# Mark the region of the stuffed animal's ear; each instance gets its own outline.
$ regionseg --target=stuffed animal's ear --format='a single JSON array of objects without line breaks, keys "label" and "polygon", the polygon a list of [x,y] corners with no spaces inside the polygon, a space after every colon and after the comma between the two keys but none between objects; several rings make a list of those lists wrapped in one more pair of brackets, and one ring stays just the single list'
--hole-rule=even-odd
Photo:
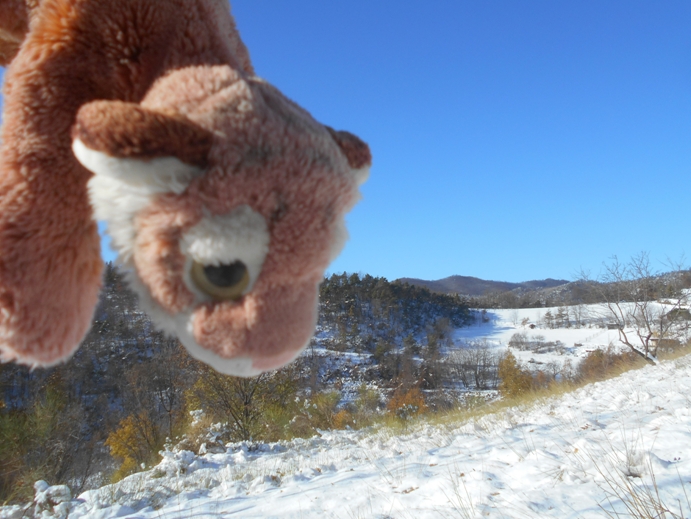
[{"label": "stuffed animal's ear", "polygon": [[339,146],[346,157],[350,166],[355,173],[358,185],[364,183],[367,178],[372,161],[371,153],[368,145],[356,136],[346,131],[337,131],[327,126],[325,127],[334,140]]},{"label": "stuffed animal's ear", "polygon": [[74,153],[78,160],[88,169],[98,176],[107,176],[132,185],[145,185],[163,192],[182,192],[193,177],[205,168],[213,141],[212,133],[179,114],[167,114],[146,109],[137,104],[118,101],[96,101],[86,105],[80,109],[72,132]]},{"label": "stuffed animal's ear", "polygon": [[29,22],[29,7],[27,4],[28,0],[2,0],[0,3],[0,66],[7,66],[12,60],[18,52],[28,30]]},{"label": "stuffed animal's ear", "polygon": [[179,114],[170,114],[146,109],[139,104],[119,101],[94,101],[80,108],[72,133],[73,139],[78,139],[88,148],[104,152],[112,157],[148,160],[163,157],[174,156],[184,163],[205,168],[213,139],[212,133]]}]

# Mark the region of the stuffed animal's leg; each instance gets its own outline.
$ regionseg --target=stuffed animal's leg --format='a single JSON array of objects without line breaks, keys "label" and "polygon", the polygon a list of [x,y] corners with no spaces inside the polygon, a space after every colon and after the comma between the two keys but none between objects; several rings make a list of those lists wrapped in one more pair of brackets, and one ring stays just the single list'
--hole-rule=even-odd
[{"label": "stuffed animal's leg", "polygon": [[26,0],[0,0],[0,66],[5,66],[10,63],[17,53],[28,29],[29,23],[29,7]]},{"label": "stuffed animal's leg", "polygon": [[[77,162],[71,150],[70,130],[80,106],[97,99],[139,102],[156,80],[168,70],[203,63],[231,63],[250,73],[249,57],[236,32],[225,0],[25,0],[31,17],[30,31],[7,71],[0,162],[0,360],[14,359],[30,365],[49,365],[70,356],[88,330],[100,287],[102,266],[98,238],[89,203],[86,184],[92,175]],[[22,15],[20,0],[0,0],[0,16],[5,12]],[[11,40],[22,37],[22,23],[8,33]],[[5,18],[0,20],[0,30],[7,27]]]},{"label": "stuffed animal's leg", "polygon": [[44,75],[20,69],[9,70],[3,132],[3,145],[0,155],[0,358],[32,365],[50,365],[71,355],[88,330],[100,288],[102,263],[96,226],[92,220],[86,185],[90,175],[76,161],[71,153],[69,136],[72,117],[77,108],[65,99],[65,92]]},{"label": "stuffed animal's leg", "polygon": [[71,151],[70,128],[80,105],[104,92],[97,79],[87,79],[90,74],[102,74],[107,80],[107,72],[93,60],[78,55],[65,44],[69,40],[70,20],[62,19],[52,32],[44,31],[41,36],[30,34],[6,73],[5,98],[0,156],[0,359],[17,361],[31,365],[50,365],[68,357],[78,345],[89,328],[101,283],[102,262],[96,225],[92,220],[86,184],[91,175],[75,160]]},{"label": "stuffed animal's leg", "polygon": [[[160,71],[168,52],[170,35],[185,16],[176,16],[188,2],[169,0],[25,0],[32,21],[27,35],[6,73],[5,100],[0,157],[0,359],[13,360],[32,365],[50,365],[68,357],[76,348],[89,328],[101,283],[102,262],[99,251],[99,240],[88,197],[87,184],[91,174],[77,162],[71,150],[71,129],[78,108],[95,99],[140,99]],[[0,0],[0,12],[21,18],[21,3],[17,0]],[[21,22],[12,34],[21,34]]]}]

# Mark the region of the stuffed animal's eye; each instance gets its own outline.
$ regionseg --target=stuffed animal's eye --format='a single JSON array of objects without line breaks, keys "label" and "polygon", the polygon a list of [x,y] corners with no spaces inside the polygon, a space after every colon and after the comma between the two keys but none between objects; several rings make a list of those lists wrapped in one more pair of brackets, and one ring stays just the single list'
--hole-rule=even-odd
[{"label": "stuffed animal's eye", "polygon": [[250,278],[248,270],[245,264],[240,261],[235,261],[234,263],[215,266],[211,265],[206,265],[196,262],[193,263],[191,271],[191,278],[199,289],[216,300],[238,300],[250,283]]}]

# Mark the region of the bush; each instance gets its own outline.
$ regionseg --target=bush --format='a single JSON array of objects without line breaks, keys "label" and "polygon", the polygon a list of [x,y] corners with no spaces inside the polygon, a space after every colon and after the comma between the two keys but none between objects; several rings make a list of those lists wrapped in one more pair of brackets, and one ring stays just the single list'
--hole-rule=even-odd
[{"label": "bush", "polygon": [[456,378],[461,381],[466,388],[485,389],[496,388],[498,381],[498,369],[499,357],[494,351],[494,347],[487,339],[476,341],[471,341],[466,343],[462,343],[462,347],[452,352],[449,358],[450,364],[450,370]]},{"label": "bush", "polygon": [[548,388],[554,381],[554,377],[548,373],[542,370],[536,372],[533,377],[532,383],[532,387],[537,390],[542,389]]},{"label": "bush", "polygon": [[547,353],[556,351],[561,354],[563,354],[565,350],[564,344],[560,341],[546,341],[544,335],[536,334],[530,336],[525,332],[518,332],[513,334],[508,343],[509,347],[517,349],[521,351],[531,351],[534,353]]},{"label": "bush", "polygon": [[206,366],[200,366],[200,375],[193,387],[186,394],[187,407],[191,409],[200,409],[209,414],[213,420],[229,424],[230,436],[231,441],[269,441],[280,439],[285,433],[285,428],[290,420],[290,413],[294,409],[293,402],[297,394],[297,376],[292,366],[272,373],[266,373],[254,378],[242,378],[223,375]]},{"label": "bush", "polygon": [[105,444],[110,448],[111,456],[116,459],[120,460],[120,466],[111,478],[115,482],[137,471],[142,464],[151,463],[157,459],[158,452],[163,446],[163,441],[159,428],[154,425],[146,413],[141,413],[137,415],[131,415],[120,421],[118,428],[110,433]]},{"label": "bush", "polygon": [[365,427],[372,424],[376,416],[379,415],[383,406],[381,402],[381,395],[377,390],[368,388],[366,384],[362,383],[358,389],[358,395],[352,404],[355,424],[358,428]]},{"label": "bush", "polygon": [[348,427],[352,428],[357,424],[351,412],[345,409],[340,411],[334,416],[333,423],[333,429],[344,429]]},{"label": "bush", "polygon": [[18,480],[17,475],[21,473],[23,465],[21,453],[26,449],[23,443],[27,440],[26,435],[27,428],[26,425],[27,419],[24,413],[15,412],[9,413],[0,414],[0,502],[11,499],[17,489]]},{"label": "bush", "polygon": [[198,453],[203,444],[214,443],[219,443],[223,444],[229,440],[228,432],[222,424],[213,422],[212,418],[202,411],[203,410],[193,410],[188,413],[191,418],[186,425],[181,440],[177,446],[182,449]]},{"label": "bush", "polygon": [[513,347],[522,351],[528,348],[529,341],[526,332],[518,332],[513,334],[508,343],[509,347]]},{"label": "bush", "polygon": [[523,369],[510,351],[508,351],[502,358],[499,363],[498,373],[500,379],[499,390],[502,395],[511,398],[520,396],[530,391],[533,382],[530,373]]},{"label": "bush", "polygon": [[30,406],[22,410],[12,410],[0,409],[0,503],[17,500],[22,501],[31,500],[34,494],[33,483],[40,478],[59,484],[68,482],[78,485],[83,474],[77,473],[79,458],[79,447],[87,451],[85,434],[83,428],[83,410],[80,404],[69,399],[63,379],[57,374],[53,374],[40,389]]},{"label": "bush", "polygon": [[337,407],[341,399],[341,394],[337,391],[326,391],[328,392],[319,393],[311,397],[307,397],[302,400],[296,399],[297,406],[295,407],[294,416],[290,423],[289,432],[292,437],[307,437],[312,435],[319,429],[323,430],[333,428],[335,418],[338,413]]},{"label": "bush", "polygon": [[387,405],[387,409],[397,417],[403,420],[407,420],[427,412],[427,407],[424,398],[419,388],[415,387],[407,390],[397,390],[391,397]]},{"label": "bush", "polygon": [[615,373],[624,371],[643,364],[644,362],[641,357],[630,351],[618,353],[610,346],[607,350],[597,349],[588,353],[586,357],[582,360],[577,369],[576,378],[583,382],[596,381],[605,379]]}]

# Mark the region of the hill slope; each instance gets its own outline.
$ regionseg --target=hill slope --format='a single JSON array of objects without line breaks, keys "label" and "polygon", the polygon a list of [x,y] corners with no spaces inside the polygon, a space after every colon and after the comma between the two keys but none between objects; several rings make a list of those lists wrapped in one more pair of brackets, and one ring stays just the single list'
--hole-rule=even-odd
[{"label": "hill slope", "polygon": [[[632,372],[526,408],[511,408],[470,422],[445,425],[411,425],[405,435],[394,435],[391,430],[325,431],[311,439],[273,444],[228,444],[224,453],[196,455],[188,451],[167,451],[159,466],[109,486],[81,494],[78,499],[51,506],[45,498],[43,518],[64,517],[83,519],[119,517],[132,514],[141,519],[185,517],[301,518],[396,517],[546,517],[595,519],[605,516],[627,516],[625,503],[636,495],[653,507],[658,500],[680,517],[688,517],[691,471],[688,447],[691,443],[691,413],[687,404],[691,381],[691,358],[687,357]],[[21,507],[0,508],[0,517],[23,517]],[[59,488],[42,486],[38,498],[60,495]]]}]

